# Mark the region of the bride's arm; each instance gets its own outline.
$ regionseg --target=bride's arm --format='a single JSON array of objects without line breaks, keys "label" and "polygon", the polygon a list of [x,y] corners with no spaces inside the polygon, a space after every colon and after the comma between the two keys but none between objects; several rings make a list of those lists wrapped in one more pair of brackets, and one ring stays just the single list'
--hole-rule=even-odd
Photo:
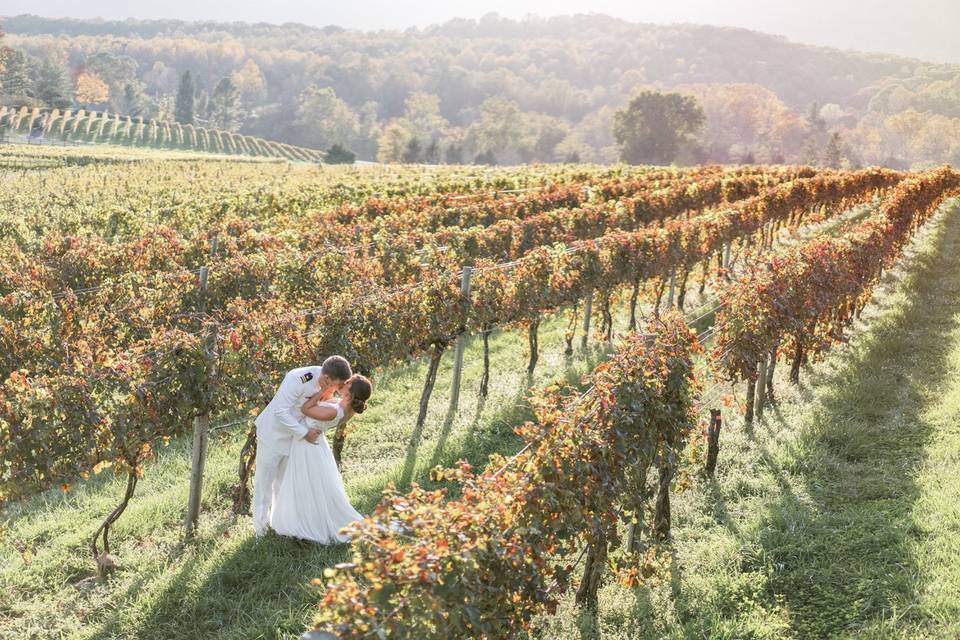
[{"label": "bride's arm", "polygon": [[337,417],[337,409],[327,404],[318,404],[322,401],[319,393],[308,399],[301,409],[304,415],[320,421],[330,421]]},{"label": "bride's arm", "polygon": [[305,411],[309,408],[316,405],[323,400],[323,395],[322,391],[316,393],[308,398],[306,402],[301,406],[301,411]]}]

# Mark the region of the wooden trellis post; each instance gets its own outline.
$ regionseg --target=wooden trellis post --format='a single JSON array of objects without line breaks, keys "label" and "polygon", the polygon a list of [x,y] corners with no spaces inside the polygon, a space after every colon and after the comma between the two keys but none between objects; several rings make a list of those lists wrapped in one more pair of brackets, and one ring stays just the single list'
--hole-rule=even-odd
[{"label": "wooden trellis post", "polygon": [[[458,408],[464,352],[467,336],[465,331],[458,336],[455,348],[450,396],[450,402],[449,412],[452,416]],[[466,307],[469,307],[470,301],[470,287],[472,272],[472,268],[468,266],[464,266],[462,271],[461,288],[461,296]]]},{"label": "wooden trellis post", "polygon": [[715,471],[719,449],[719,438],[722,424],[721,413],[720,409],[710,409],[711,414],[707,432],[707,456],[705,470],[709,476],[713,476]]},{"label": "wooden trellis post", "polygon": [[[191,462],[190,486],[187,510],[184,523],[185,538],[189,540],[192,536],[196,527],[199,515],[203,478],[208,440],[209,422],[209,397],[204,397],[202,409],[194,419],[194,432]],[[209,381],[215,374],[215,356],[217,337],[216,325],[207,325],[203,341],[204,358],[207,364],[207,380],[203,394],[209,394]],[[205,266],[200,268],[200,298],[199,311],[205,314],[208,277],[209,269]]]},{"label": "wooden trellis post", "polygon": [[759,367],[758,380],[756,386],[756,414],[758,419],[762,419],[766,401],[766,385],[768,357],[766,353],[760,358]]},{"label": "wooden trellis post", "polygon": [[754,417],[754,409],[756,393],[757,379],[757,373],[756,364],[754,364],[752,373],[747,380],[747,385],[745,401],[746,401],[746,406],[744,418],[746,425],[751,425]]},{"label": "wooden trellis post", "polygon": [[589,336],[593,299],[593,291],[591,290],[587,295],[585,299],[583,326],[583,334],[581,338],[581,349],[586,350]]}]

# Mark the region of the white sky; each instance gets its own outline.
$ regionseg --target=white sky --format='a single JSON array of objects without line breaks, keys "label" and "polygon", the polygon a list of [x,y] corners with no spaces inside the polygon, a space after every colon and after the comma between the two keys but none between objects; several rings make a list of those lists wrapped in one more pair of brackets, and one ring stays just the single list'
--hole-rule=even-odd
[{"label": "white sky", "polygon": [[408,0],[177,0],[131,2],[127,0],[0,0],[0,15],[34,14],[53,17],[106,18],[171,18],[187,20],[298,22],[319,26],[332,24],[359,29],[402,28],[441,22],[454,17],[475,18],[492,11],[516,19],[528,14],[545,16],[578,13],[603,13],[633,21],[662,23],[681,22],[736,26],[784,35],[795,41],[869,51],[882,51],[934,60],[960,63],[960,0],[633,0],[438,0],[433,2]]}]

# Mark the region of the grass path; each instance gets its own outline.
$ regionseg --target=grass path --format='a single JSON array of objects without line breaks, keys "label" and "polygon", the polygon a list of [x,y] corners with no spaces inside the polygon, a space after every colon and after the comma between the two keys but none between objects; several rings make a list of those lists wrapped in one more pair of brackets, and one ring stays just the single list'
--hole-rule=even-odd
[{"label": "grass path", "polygon": [[791,388],[785,379],[778,380],[778,405],[750,432],[737,419],[727,420],[722,438],[717,480],[702,480],[675,500],[675,561],[665,582],[633,593],[612,584],[604,587],[596,614],[578,612],[566,601],[559,616],[543,621],[538,635],[545,638],[960,638],[960,209],[936,217],[914,245],[904,266],[885,276],[881,290],[845,346],[838,347],[825,361],[805,369],[800,388]]}]

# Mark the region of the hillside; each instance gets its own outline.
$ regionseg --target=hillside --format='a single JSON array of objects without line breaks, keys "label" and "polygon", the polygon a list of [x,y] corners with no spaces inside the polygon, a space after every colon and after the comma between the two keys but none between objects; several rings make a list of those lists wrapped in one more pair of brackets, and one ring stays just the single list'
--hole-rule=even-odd
[{"label": "hillside", "polygon": [[892,56],[849,52],[794,43],[783,38],[739,29],[691,25],[635,24],[595,14],[512,22],[492,15],[480,20],[457,20],[419,30],[363,32],[298,25],[192,23],[175,21],[86,21],[19,16],[3,19],[8,45],[36,61],[56,58],[70,67],[68,74],[94,73],[110,87],[107,107],[124,114],[133,106],[145,112],[170,110],[181,73],[192,71],[202,112],[222,78],[230,77],[240,94],[242,111],[231,124],[245,134],[323,149],[340,142],[370,160],[392,145],[402,152],[415,138],[413,160],[459,162],[489,150],[501,162],[617,159],[611,132],[612,115],[637,89],[652,86],[695,94],[709,116],[698,161],[777,160],[823,162],[828,133],[839,132],[844,140],[843,156],[849,164],[917,164],[960,161],[960,67]]}]

